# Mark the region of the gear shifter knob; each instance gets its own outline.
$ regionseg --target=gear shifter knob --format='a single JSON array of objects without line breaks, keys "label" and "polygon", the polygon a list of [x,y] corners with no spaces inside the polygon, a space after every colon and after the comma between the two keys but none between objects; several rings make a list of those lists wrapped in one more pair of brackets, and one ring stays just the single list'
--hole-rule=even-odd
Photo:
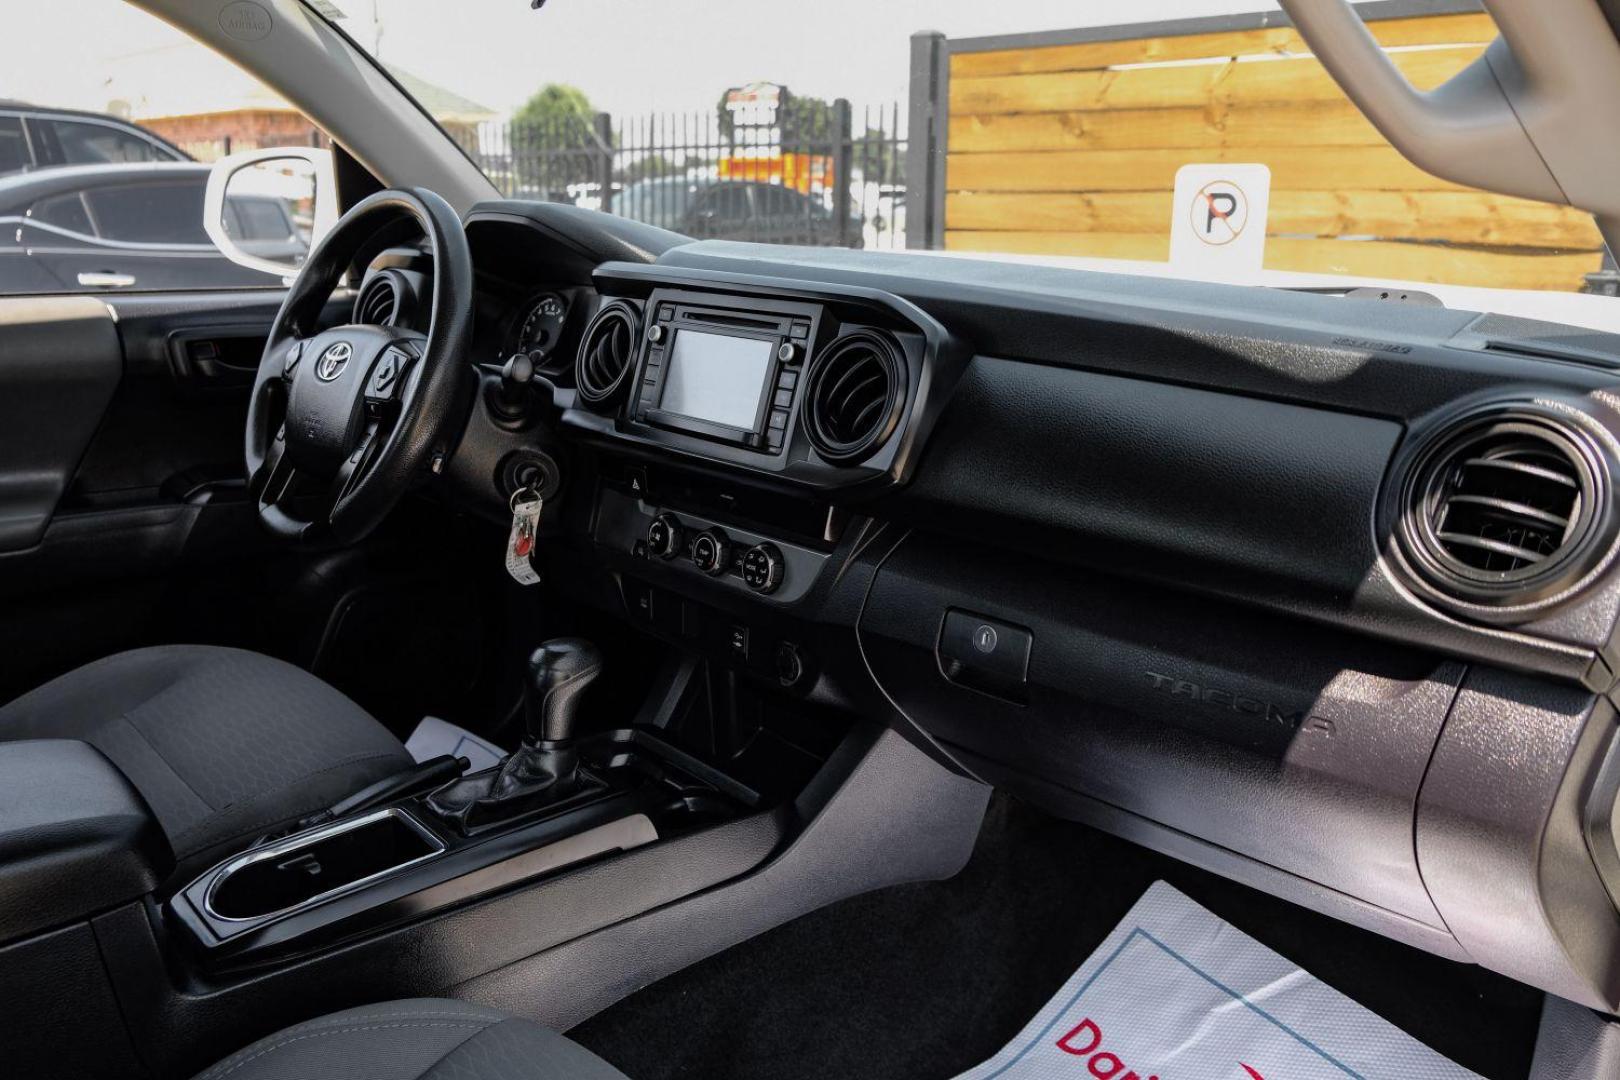
[{"label": "gear shifter knob", "polygon": [[528,743],[538,745],[567,746],[576,732],[579,702],[583,693],[600,673],[602,665],[601,653],[594,644],[580,638],[557,638],[539,645],[529,658],[524,689],[524,703]]}]

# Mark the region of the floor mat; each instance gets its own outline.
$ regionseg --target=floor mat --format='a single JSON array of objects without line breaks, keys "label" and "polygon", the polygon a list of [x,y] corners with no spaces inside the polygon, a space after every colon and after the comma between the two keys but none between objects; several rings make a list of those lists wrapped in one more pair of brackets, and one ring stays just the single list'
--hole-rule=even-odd
[{"label": "floor mat", "polygon": [[1528,1073],[1541,1001],[1539,993],[1478,968],[1443,961],[1189,867],[1084,826],[1061,822],[998,794],[967,868],[951,881],[885,889],[823,909],[660,981],[599,1015],[570,1033],[637,1080],[828,1080],[840,1077],[933,1080],[954,1076],[990,1058],[1020,1031],[1106,937],[1155,879],[1165,881],[1325,982],[1487,1080],[1523,1080]]},{"label": "floor mat", "polygon": [[1098,1078],[1163,1076],[1279,1080],[1477,1080],[1477,1075],[1453,1064],[1203,908],[1167,884],[1158,881],[1048,1003],[1000,1053],[957,1080],[1067,1080],[1087,1073]]}]

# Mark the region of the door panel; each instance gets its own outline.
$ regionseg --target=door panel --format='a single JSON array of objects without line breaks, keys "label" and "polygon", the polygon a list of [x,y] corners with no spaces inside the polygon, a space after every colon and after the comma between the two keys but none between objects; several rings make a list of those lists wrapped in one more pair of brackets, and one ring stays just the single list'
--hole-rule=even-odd
[{"label": "door panel", "polygon": [[49,297],[33,299],[0,300],[0,552],[37,546],[119,384],[122,365],[117,329],[107,305],[89,297]]},{"label": "door panel", "polygon": [[[250,378],[283,293],[262,290],[243,293],[176,293],[139,296],[0,298],[0,656],[0,702],[73,665],[122,649],[164,641],[208,641],[271,648],[275,641],[253,636],[261,604],[255,584],[297,575],[303,556],[273,546],[258,527],[242,473],[243,431]],[[327,310],[329,323],[344,321],[350,300],[341,294]]]},{"label": "door panel", "polygon": [[[317,552],[274,542],[259,525],[243,478],[242,445],[248,389],[282,292],[262,291],[0,299],[0,514],[10,550],[0,550],[0,704],[77,665],[126,649],[175,641],[256,649],[301,664],[338,686],[399,734],[427,712],[472,723],[488,718],[461,712],[487,702],[484,658],[497,654],[501,530],[462,520],[431,501],[407,499],[379,532],[357,547]],[[324,312],[326,326],[346,321],[352,297],[340,293]]]}]

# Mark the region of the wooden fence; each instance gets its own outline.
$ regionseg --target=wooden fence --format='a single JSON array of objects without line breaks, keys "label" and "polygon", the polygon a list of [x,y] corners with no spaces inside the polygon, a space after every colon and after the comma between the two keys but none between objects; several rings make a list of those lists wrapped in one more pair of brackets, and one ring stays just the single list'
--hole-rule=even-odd
[{"label": "wooden fence", "polygon": [[[1477,191],[1435,178],[1409,163],[1374,130],[1280,17],[1242,16],[1011,37],[949,40],[934,34],[913,38],[911,245],[951,249],[1167,260],[1175,172],[1186,163],[1261,162],[1273,172],[1265,262],[1268,269],[1513,288],[1575,290],[1602,264],[1601,239],[1589,215],[1561,207]],[[1435,87],[1473,61],[1496,35],[1489,17],[1470,4],[1432,0],[1363,5],[1371,30],[1401,70],[1421,89]]]}]

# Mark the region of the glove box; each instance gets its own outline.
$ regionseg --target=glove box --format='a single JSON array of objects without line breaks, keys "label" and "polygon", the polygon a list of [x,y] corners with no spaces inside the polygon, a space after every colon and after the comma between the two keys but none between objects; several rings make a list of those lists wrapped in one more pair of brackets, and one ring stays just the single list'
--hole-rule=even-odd
[{"label": "glove box", "polygon": [[973,545],[913,534],[881,565],[860,619],[860,644],[878,681],[912,721],[971,770],[1056,813],[1081,817],[1197,862],[1193,849],[1266,870],[1271,887],[1285,876],[1303,891],[1381,913],[1361,921],[1397,923],[1437,952],[1452,942],[1419,874],[1413,840],[1417,797],[1433,749],[1466,669],[1461,663],[1278,615],[1091,572],[998,555]]}]

